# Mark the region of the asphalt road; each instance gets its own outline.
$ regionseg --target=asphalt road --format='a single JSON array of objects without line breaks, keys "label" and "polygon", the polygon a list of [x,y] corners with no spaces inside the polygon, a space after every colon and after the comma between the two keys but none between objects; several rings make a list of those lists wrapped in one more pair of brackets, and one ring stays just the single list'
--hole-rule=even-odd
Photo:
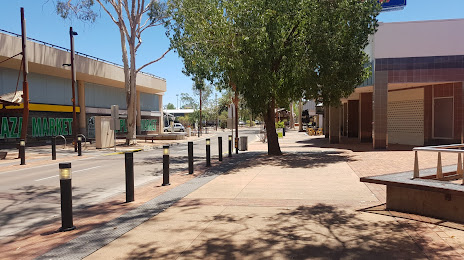
[{"label": "asphalt road", "polygon": [[[60,196],[58,172],[57,163],[0,173],[0,239],[14,235],[42,224],[46,224],[60,218]],[[73,208],[78,209],[97,204],[114,196],[125,192],[125,177],[124,154],[99,156],[72,161]],[[134,153],[135,187],[152,182],[162,183],[162,149],[151,150]],[[188,164],[187,143],[170,146],[170,174],[188,173]],[[225,132],[218,132],[211,140],[211,149],[212,161],[217,160],[218,156],[218,136],[223,136],[223,154],[228,153],[228,137],[230,131]],[[206,147],[204,137],[194,142],[194,163],[205,163]],[[258,129],[239,129],[240,136],[248,136],[249,143],[257,140]]]}]

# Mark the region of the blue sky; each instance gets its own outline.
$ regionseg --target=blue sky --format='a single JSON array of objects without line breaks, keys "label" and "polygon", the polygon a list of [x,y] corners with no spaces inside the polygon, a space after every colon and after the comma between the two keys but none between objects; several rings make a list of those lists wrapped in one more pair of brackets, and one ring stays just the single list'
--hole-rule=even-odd
[{"label": "blue sky", "polygon": [[[72,26],[79,35],[75,37],[75,47],[77,51],[121,64],[121,56],[119,34],[116,25],[112,23],[103,11],[95,23],[91,24],[78,21],[64,20],[57,16],[54,11],[54,0],[1,0],[0,29],[20,34],[20,7],[24,7],[27,21],[27,33],[29,37],[64,47],[69,48],[69,27]],[[391,22],[446,19],[464,18],[464,0],[407,0],[407,7],[403,10],[382,13],[378,18],[380,22]],[[163,104],[172,103],[176,105],[176,95],[185,92],[191,94],[192,81],[182,73],[183,64],[175,52],[170,52],[164,59],[144,69],[145,71],[167,79],[167,91],[163,99]],[[138,66],[157,58],[168,49],[169,42],[164,33],[164,28],[158,28],[151,30],[147,30],[143,37],[143,43],[138,53],[137,60]]]}]

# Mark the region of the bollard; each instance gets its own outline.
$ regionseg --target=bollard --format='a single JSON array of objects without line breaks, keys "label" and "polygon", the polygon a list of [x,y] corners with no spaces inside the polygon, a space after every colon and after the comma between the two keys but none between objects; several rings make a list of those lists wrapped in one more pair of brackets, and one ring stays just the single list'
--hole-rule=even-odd
[{"label": "bollard", "polygon": [[82,156],[82,148],[81,150],[82,146],[82,138],[83,137],[79,136],[77,138],[77,146],[78,156]]},{"label": "bollard", "polygon": [[285,136],[285,128],[284,126],[282,132],[283,130],[283,136]]},{"label": "bollard", "polygon": [[163,146],[163,182],[162,186],[166,186],[170,185],[169,180],[169,146]]},{"label": "bollard", "polygon": [[72,201],[72,191],[71,180],[72,178],[71,163],[60,163],[59,166],[60,188],[61,198],[61,205],[62,225],[59,231],[62,232],[68,231],[76,229],[76,228],[73,224]]},{"label": "bollard", "polygon": [[237,155],[238,153],[238,142],[239,140],[237,136],[235,139],[235,149]]},{"label": "bollard", "polygon": [[188,142],[188,164],[189,174],[193,174],[194,170],[193,165],[193,142]]},{"label": "bollard", "polygon": [[134,201],[134,171],[133,156],[133,152],[126,152],[125,155],[125,171],[126,191],[126,203]]},{"label": "bollard", "polygon": [[52,160],[56,160],[56,140],[53,136],[51,141],[52,143]]},{"label": "bollard", "polygon": [[206,167],[210,167],[211,165],[210,150],[210,139],[206,139]]},{"label": "bollard", "polygon": [[19,145],[20,145],[19,148],[20,164],[20,165],[24,165],[26,164],[25,161],[25,140],[23,139],[21,139]]},{"label": "bollard", "polygon": [[218,147],[219,161],[222,161],[223,160],[222,147],[222,137],[218,137]]},{"label": "bollard", "polygon": [[228,153],[229,151],[228,156],[228,157],[232,157],[232,135],[229,135],[228,138]]}]

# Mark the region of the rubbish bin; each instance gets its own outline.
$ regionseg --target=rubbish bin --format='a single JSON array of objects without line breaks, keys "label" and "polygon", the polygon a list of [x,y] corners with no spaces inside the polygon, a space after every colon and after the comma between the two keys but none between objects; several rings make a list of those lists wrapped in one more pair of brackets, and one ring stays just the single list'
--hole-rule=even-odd
[{"label": "rubbish bin", "polygon": [[239,137],[239,150],[242,151],[247,151],[247,144],[248,144],[247,140],[247,136],[241,136],[243,137]]}]

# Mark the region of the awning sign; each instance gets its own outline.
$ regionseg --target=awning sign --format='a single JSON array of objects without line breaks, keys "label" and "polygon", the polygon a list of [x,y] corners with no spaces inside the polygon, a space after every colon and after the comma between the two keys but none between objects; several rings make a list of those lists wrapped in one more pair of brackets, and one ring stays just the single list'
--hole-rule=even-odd
[{"label": "awning sign", "polygon": [[386,11],[402,9],[406,6],[406,0],[378,0],[382,5],[382,11]]}]

